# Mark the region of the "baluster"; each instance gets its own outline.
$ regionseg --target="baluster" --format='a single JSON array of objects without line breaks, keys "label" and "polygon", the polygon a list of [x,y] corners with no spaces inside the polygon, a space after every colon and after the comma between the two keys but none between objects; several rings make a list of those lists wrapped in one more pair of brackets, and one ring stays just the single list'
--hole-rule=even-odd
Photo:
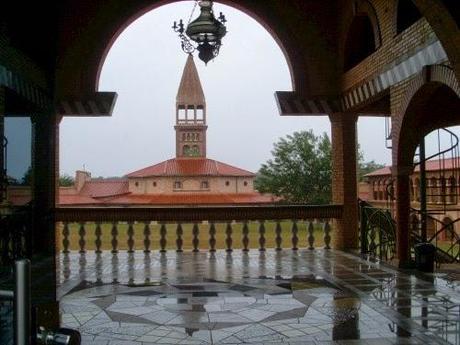
[{"label": "baluster", "polygon": [[266,250],[265,247],[266,241],[265,237],[265,233],[266,229],[265,228],[264,221],[262,220],[259,225],[259,251],[263,252]]},{"label": "baluster", "polygon": [[101,223],[100,222],[96,222],[95,237],[96,235],[95,244],[96,248],[95,252],[98,254],[102,253],[101,249],[102,243],[101,237],[102,235]]},{"label": "baluster", "polygon": [[127,242],[128,248],[128,253],[134,253],[134,240],[133,235],[134,237],[134,231],[133,222],[131,221],[129,222],[128,223],[128,227],[127,232],[128,238]]},{"label": "baluster", "polygon": [[276,247],[276,251],[281,251],[282,249],[282,239],[281,235],[282,233],[282,229],[281,225],[279,221],[277,221],[275,231],[276,235],[275,239]]},{"label": "baluster", "polygon": [[111,232],[112,238],[111,242],[112,246],[112,253],[118,253],[118,231],[117,222],[115,221],[112,226]]},{"label": "baluster", "polygon": [[211,222],[209,233],[210,238],[209,239],[209,250],[210,252],[214,252],[216,251],[215,247],[216,245],[216,241],[215,237],[216,233],[216,230],[214,222]]},{"label": "baluster", "polygon": [[330,237],[331,228],[328,220],[326,220],[324,227],[324,237],[325,249],[331,249],[330,245],[331,243],[331,235]]},{"label": "baluster", "polygon": [[193,252],[199,252],[199,225],[196,223],[194,223],[192,230],[193,237],[192,242],[193,248]]},{"label": "baluster", "polygon": [[314,233],[314,226],[312,221],[309,221],[308,230],[308,235],[307,240],[308,238],[309,248],[307,249],[314,250],[314,244],[315,240]]},{"label": "baluster", "polygon": [[183,248],[182,250],[183,245],[183,241],[182,237],[183,233],[183,229],[181,223],[179,223],[177,224],[176,233],[176,252],[181,253],[179,252],[183,252]]},{"label": "baluster", "polygon": [[70,232],[69,229],[69,224],[68,222],[64,222],[63,225],[64,225],[62,233],[63,235],[63,242],[62,240],[63,248],[63,253],[68,254],[69,252],[69,243],[70,245],[69,236]]},{"label": "baluster", "polygon": [[160,251],[161,253],[165,253],[166,251],[167,239],[166,241],[167,229],[166,224],[162,223],[160,229]]},{"label": "baluster", "polygon": [[80,223],[79,232],[79,238],[80,253],[84,253],[86,252],[85,245],[86,247],[86,242],[85,238],[86,234],[85,223],[83,222]]},{"label": "baluster", "polygon": [[248,238],[249,230],[248,223],[245,221],[243,224],[242,232],[243,236],[242,240],[243,248],[243,252],[248,252],[249,250],[249,236]]},{"label": "baluster", "polygon": [[226,245],[227,247],[226,252],[230,253],[231,252],[233,251],[232,246],[233,248],[233,242],[232,235],[233,231],[232,227],[231,222],[229,222],[227,223],[226,232]]},{"label": "baluster", "polygon": [[144,253],[149,253],[151,252],[150,248],[151,242],[150,238],[151,232],[150,227],[150,223],[148,220],[146,223],[145,221],[144,232],[144,242],[143,240],[144,246]]},{"label": "baluster", "polygon": [[298,221],[294,220],[292,222],[292,250],[298,250],[298,241],[299,243],[298,234],[298,229],[297,222]]}]

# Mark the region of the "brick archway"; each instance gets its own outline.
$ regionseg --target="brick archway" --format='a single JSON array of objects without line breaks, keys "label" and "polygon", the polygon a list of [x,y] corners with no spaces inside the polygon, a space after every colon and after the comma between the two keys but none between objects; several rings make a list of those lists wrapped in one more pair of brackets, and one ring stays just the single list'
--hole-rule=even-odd
[{"label": "brick archway", "polygon": [[[62,28],[60,40],[64,45],[59,46],[56,81],[57,85],[56,91],[58,99],[77,98],[97,91],[100,70],[107,54],[115,40],[132,22],[146,13],[164,5],[170,4],[181,0],[140,0],[129,2],[121,2],[117,0],[109,0],[93,10],[93,5],[86,5],[82,10],[87,17],[90,12],[93,20],[89,23],[80,23],[73,17],[78,17],[77,11]],[[245,13],[254,19],[268,31],[280,47],[284,54],[291,73],[291,77],[294,90],[302,94],[311,92],[310,80],[311,76],[310,71],[315,75],[332,73],[330,69],[322,72],[316,72],[315,66],[311,66],[307,63],[316,60],[312,57],[305,58],[305,47],[299,48],[304,45],[312,45],[324,39],[321,35],[309,34],[309,38],[312,42],[299,42],[292,32],[292,28],[285,26],[285,17],[293,14],[280,5],[274,4],[265,6],[255,3],[243,1],[220,0],[219,2],[232,7]],[[319,60],[317,69],[321,69]],[[301,16],[302,11],[296,15]],[[277,16],[272,15],[277,12]]]},{"label": "brick archway", "polygon": [[[408,137],[404,134],[406,123],[418,115],[413,113],[410,107],[414,105],[414,101],[417,102],[416,95],[421,100],[426,100],[426,96],[430,95],[442,88],[448,89],[460,99],[460,86],[451,67],[442,65],[436,65],[434,66],[426,66],[409,84],[403,97],[398,111],[393,117],[393,127],[392,131],[393,145],[392,160],[393,158],[393,166],[403,167],[408,165],[411,161],[416,147],[420,139],[430,131],[443,126],[457,124],[454,119],[443,119],[438,117],[435,119],[430,118],[429,127],[419,129],[422,131],[417,131],[415,127],[410,127],[411,131],[419,136],[417,139],[408,145]],[[460,124],[460,118],[456,121]],[[409,151],[405,155],[403,151]]]},{"label": "brick archway", "polygon": [[413,0],[414,3],[426,19],[441,42],[446,52],[451,63],[456,77],[460,82],[460,46],[457,42],[460,34],[460,27],[457,25],[455,15],[448,10],[453,10],[445,6],[445,1],[439,0]]},{"label": "brick archway", "polygon": [[460,124],[460,89],[453,71],[449,66],[437,65],[435,66],[427,66],[410,82],[402,99],[398,112],[394,115],[392,132],[393,144],[393,173],[396,183],[396,211],[397,233],[397,254],[400,266],[404,267],[410,260],[409,236],[410,220],[410,189],[409,176],[413,170],[413,158],[417,147],[423,137],[435,129]]}]

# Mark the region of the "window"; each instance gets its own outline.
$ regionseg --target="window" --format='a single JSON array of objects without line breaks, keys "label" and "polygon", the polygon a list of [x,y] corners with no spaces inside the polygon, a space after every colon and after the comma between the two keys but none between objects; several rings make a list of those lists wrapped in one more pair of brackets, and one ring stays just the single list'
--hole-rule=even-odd
[{"label": "window", "polygon": [[182,187],[182,182],[178,181],[175,181],[174,184],[174,189],[181,189]]},{"label": "window", "polygon": [[203,121],[204,119],[204,112],[203,108],[199,108],[201,107],[197,108],[196,112],[197,116],[197,120],[199,121]]},{"label": "window", "polygon": [[153,183],[153,187],[156,187],[157,186],[157,182],[154,181]]},{"label": "window", "polygon": [[207,181],[202,181],[201,184],[201,189],[209,189],[209,182]]},{"label": "window", "polygon": [[228,182],[227,180],[225,183],[226,186],[229,186],[230,184],[229,180]]},{"label": "window", "polygon": [[246,181],[244,181],[244,186],[248,186],[248,182]]},{"label": "window", "polygon": [[190,146],[186,145],[184,145],[183,148],[183,153],[182,151],[183,156],[189,156],[190,154]]},{"label": "window", "polygon": [[192,149],[192,153],[191,155],[195,157],[200,156],[200,150],[198,145],[194,145]]},{"label": "window", "polygon": [[187,117],[187,113],[186,109],[182,108],[179,108],[178,111],[178,119],[181,121],[185,121]]},{"label": "window", "polygon": [[138,187],[139,185],[139,183],[137,182],[135,182],[135,186]]}]

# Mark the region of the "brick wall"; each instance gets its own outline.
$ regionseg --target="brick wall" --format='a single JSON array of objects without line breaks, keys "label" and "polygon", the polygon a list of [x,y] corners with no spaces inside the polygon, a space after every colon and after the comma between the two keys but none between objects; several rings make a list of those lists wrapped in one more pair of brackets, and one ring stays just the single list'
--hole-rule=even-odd
[{"label": "brick wall", "polygon": [[[370,1],[375,9],[377,16],[380,30],[381,40],[381,46],[372,54],[365,59],[359,64],[346,72],[342,75],[340,83],[341,90],[345,91],[365,80],[369,79],[385,69],[385,67],[394,64],[399,61],[412,54],[429,43],[436,40],[436,36],[427,21],[423,18],[399,34],[396,34],[396,21],[397,1],[378,0]],[[342,68],[344,57],[344,48],[349,26],[352,20],[352,1],[346,1],[342,6],[342,13],[344,13],[340,20],[339,29],[339,68]]]}]

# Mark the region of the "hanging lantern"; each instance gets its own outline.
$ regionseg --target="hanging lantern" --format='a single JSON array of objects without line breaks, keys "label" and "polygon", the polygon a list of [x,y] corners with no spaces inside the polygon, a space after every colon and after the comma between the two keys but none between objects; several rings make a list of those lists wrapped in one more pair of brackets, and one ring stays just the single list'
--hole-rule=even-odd
[{"label": "hanging lantern", "polygon": [[221,12],[219,17],[216,19],[213,12],[213,2],[206,0],[196,1],[191,17],[193,16],[193,12],[197,4],[200,6],[200,15],[195,20],[188,22],[186,29],[181,19],[178,24],[174,21],[173,30],[178,33],[181,40],[181,46],[183,51],[187,53],[193,53],[196,49],[199,52],[198,57],[207,64],[211,60],[215,58],[219,53],[222,38],[226,35],[227,31],[225,26],[226,20],[225,16]]}]

